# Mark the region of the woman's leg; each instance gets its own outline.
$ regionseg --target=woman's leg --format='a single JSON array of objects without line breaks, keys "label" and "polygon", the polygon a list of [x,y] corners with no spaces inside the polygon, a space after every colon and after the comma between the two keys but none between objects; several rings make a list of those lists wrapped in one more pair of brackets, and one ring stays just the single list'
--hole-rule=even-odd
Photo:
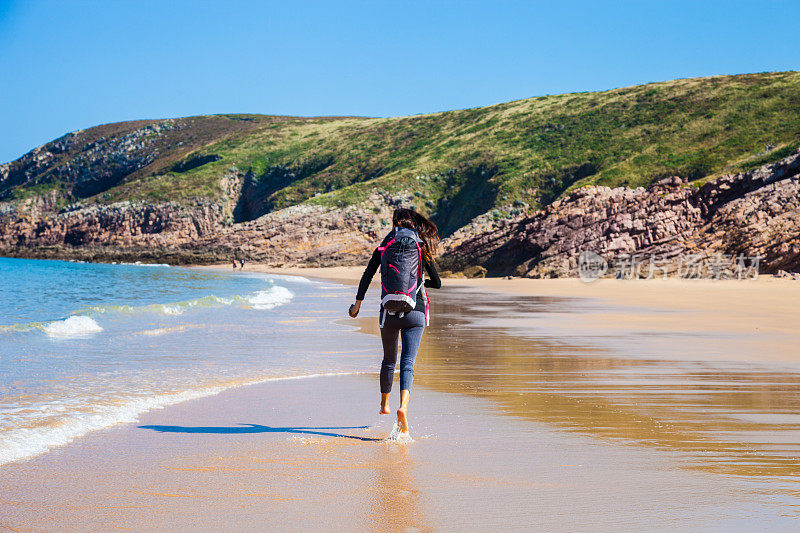
[{"label": "woman's leg", "polygon": [[[413,382],[415,361],[419,348],[424,330],[424,315],[418,313],[422,316],[421,323],[415,320],[412,322],[413,326],[404,328],[401,331],[402,348],[400,362],[400,381],[401,391],[404,390],[410,391]],[[418,317],[409,317],[413,319]]]},{"label": "woman's leg", "polygon": [[384,354],[380,372],[380,380],[381,402],[380,414],[389,414],[389,409],[388,404],[393,382],[395,366],[397,358],[398,338],[400,330],[389,323],[391,317],[387,317],[381,332],[381,336]]},{"label": "woman's leg", "polygon": [[379,414],[390,414],[389,399],[390,393],[381,393],[381,401],[380,405]]},{"label": "woman's leg", "polygon": [[405,433],[409,431],[409,428],[407,416],[407,410],[410,397],[410,391],[406,389],[401,389],[401,403],[397,413],[398,428],[400,432]]},{"label": "woman's leg", "polygon": [[410,390],[413,382],[414,372],[414,365],[421,341],[424,330],[424,314],[416,311],[408,315],[409,327],[404,327],[401,331],[402,349],[401,353],[400,368],[401,400],[400,407],[397,412],[399,428],[401,432],[408,432],[407,410],[410,397]]}]

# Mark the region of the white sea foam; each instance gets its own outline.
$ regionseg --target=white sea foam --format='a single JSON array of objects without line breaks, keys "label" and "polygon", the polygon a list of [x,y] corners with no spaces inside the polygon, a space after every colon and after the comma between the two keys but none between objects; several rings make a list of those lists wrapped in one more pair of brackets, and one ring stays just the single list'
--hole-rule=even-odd
[{"label": "white sea foam", "polygon": [[259,291],[248,298],[248,302],[252,304],[254,309],[264,310],[269,309],[288,303],[294,297],[293,293],[284,287],[280,286],[274,286],[267,290]]},{"label": "white sea foam", "polygon": [[[273,377],[224,384],[176,393],[167,393],[155,396],[130,398],[117,405],[95,405],[88,412],[69,415],[56,424],[36,427],[25,427],[7,430],[0,437],[0,466],[39,455],[55,447],[64,445],[93,431],[107,428],[122,423],[134,423],[142,413],[190,400],[215,395],[227,389],[273,381],[304,379],[332,376],[361,374],[361,372],[335,372],[305,375]],[[62,410],[64,406],[53,404],[44,406],[50,413]]]},{"label": "white sea foam", "polygon": [[7,434],[0,436],[0,465],[42,454],[51,448],[65,444],[92,431],[109,427],[119,423],[135,422],[139,414],[180,402],[221,392],[225,387],[218,387],[182,393],[170,394],[148,398],[133,399],[119,406],[96,406],[92,413],[77,414],[68,417],[56,425],[10,430]]},{"label": "white sea foam", "polygon": [[171,305],[163,304],[157,306],[158,310],[162,313],[166,315],[182,315],[186,311],[187,307],[179,305]]},{"label": "white sea foam", "polygon": [[99,332],[104,329],[91,317],[81,315],[77,315],[61,320],[48,323],[41,326],[42,330],[49,335],[55,337],[77,337]]}]

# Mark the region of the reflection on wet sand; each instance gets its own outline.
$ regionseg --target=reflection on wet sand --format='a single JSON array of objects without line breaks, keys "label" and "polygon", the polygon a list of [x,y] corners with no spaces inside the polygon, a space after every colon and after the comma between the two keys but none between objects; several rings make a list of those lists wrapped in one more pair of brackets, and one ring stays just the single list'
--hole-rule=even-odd
[{"label": "reflection on wet sand", "polygon": [[[522,337],[500,327],[485,324],[501,317],[528,318],[535,324],[536,313],[570,310],[569,302],[555,299],[519,298],[482,293],[478,299],[468,291],[451,290],[437,299],[434,317],[426,332],[416,367],[415,383],[439,391],[465,393],[491,399],[508,415],[546,423],[556,427],[616,443],[650,447],[674,454],[678,463],[690,469],[739,476],[756,483],[770,482],[770,488],[795,495],[800,494],[794,478],[800,473],[800,374],[739,363],[705,362],[701,351],[695,360],[660,358],[623,351],[626,343],[576,342],[535,333],[533,325]],[[674,349],[675,336],[667,332],[652,334],[647,352],[652,353],[663,343],[665,354]],[[377,333],[375,324],[362,321],[364,332]],[[692,339],[685,339],[685,352],[692,354]]]},{"label": "reflection on wet sand", "polygon": [[374,498],[370,505],[368,522],[373,530],[386,531],[424,530],[421,497],[421,492],[414,481],[413,470],[413,460],[406,446],[385,443],[378,448],[374,468],[375,481],[368,484],[375,489]]}]

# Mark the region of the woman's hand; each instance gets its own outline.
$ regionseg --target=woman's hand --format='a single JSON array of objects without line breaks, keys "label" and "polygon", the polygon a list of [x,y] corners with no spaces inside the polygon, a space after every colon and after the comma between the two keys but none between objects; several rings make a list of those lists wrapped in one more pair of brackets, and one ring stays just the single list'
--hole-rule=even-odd
[{"label": "woman's hand", "polygon": [[356,300],[354,304],[350,306],[350,307],[348,312],[350,317],[355,318],[358,314],[360,310],[361,301],[360,300]]}]

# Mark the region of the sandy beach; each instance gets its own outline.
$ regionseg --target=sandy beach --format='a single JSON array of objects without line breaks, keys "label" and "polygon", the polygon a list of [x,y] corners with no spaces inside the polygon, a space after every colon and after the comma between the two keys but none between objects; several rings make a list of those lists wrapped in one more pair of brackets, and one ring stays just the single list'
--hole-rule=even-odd
[{"label": "sandy beach", "polygon": [[[625,281],[446,279],[443,291],[431,292],[434,313],[418,358],[410,414],[413,442],[405,445],[382,441],[391,431],[392,416],[377,416],[377,375],[369,374],[281,380],[231,390],[144,414],[137,422],[99,431],[36,458],[0,468],[0,527],[10,530],[60,531],[155,530],[472,530],[492,527],[507,530],[716,529],[791,528],[800,513],[797,479],[800,428],[796,413],[800,403],[800,339],[795,329],[800,283],[764,277],[755,282]],[[358,319],[334,319],[332,325],[374,338],[376,371],[380,358],[373,290]],[[284,269],[282,273],[355,283],[361,269]],[[352,296],[341,292],[343,314]]]}]

